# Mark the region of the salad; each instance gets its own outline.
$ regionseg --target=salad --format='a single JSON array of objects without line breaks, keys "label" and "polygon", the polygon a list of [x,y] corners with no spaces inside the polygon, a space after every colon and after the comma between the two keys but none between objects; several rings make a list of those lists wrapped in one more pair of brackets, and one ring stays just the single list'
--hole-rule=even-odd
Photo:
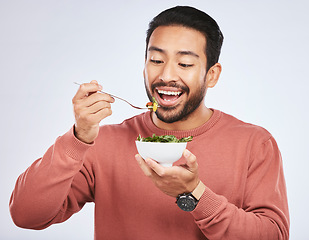
[{"label": "salad", "polygon": [[137,141],[148,142],[154,142],[171,143],[181,143],[188,142],[192,141],[193,137],[191,136],[186,137],[179,139],[173,135],[164,135],[158,136],[155,134],[153,134],[152,137],[147,137],[145,138],[140,135],[137,137]]},{"label": "salad", "polygon": [[156,111],[158,107],[158,104],[155,98],[153,97],[152,96],[153,101],[152,102],[148,102],[146,105],[146,106],[148,109],[154,111],[152,112],[156,112]]}]

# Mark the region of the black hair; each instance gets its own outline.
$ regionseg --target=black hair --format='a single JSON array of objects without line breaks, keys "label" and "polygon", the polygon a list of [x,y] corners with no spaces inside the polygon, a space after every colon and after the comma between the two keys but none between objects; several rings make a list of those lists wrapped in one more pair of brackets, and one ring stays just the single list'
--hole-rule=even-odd
[{"label": "black hair", "polygon": [[150,37],[153,32],[157,27],[162,26],[180,25],[185,27],[194,29],[200,32],[205,36],[206,40],[206,47],[205,52],[207,59],[207,65],[206,67],[207,71],[216,63],[218,62],[224,37],[218,25],[214,19],[204,12],[197,9],[193,7],[187,6],[177,6],[166,10],[162,12],[152,19],[150,23],[147,31],[146,42],[146,57]]}]

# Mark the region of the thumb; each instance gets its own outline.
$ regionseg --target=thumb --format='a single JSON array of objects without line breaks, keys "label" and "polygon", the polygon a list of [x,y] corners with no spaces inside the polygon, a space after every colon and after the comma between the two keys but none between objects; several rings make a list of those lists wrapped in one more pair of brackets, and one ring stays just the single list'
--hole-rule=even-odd
[{"label": "thumb", "polygon": [[195,172],[197,170],[198,166],[196,156],[193,154],[187,149],[185,149],[183,153],[183,155],[186,159],[186,163],[190,171]]}]

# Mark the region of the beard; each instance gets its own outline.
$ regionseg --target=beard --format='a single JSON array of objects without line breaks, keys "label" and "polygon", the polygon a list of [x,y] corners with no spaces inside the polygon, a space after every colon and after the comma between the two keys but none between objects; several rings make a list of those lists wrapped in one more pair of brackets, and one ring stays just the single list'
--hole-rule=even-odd
[{"label": "beard", "polygon": [[[192,95],[185,103],[176,105],[170,107],[160,106],[155,113],[160,120],[166,123],[173,123],[179,121],[184,121],[199,107],[203,100],[206,92],[206,77],[201,87],[195,92]],[[163,82],[159,82],[151,85],[152,92],[154,92],[156,87],[163,86],[171,87],[175,87],[179,88],[183,90],[183,94],[187,94],[189,97],[190,89],[186,86],[180,85],[174,82],[168,82],[170,83]],[[152,100],[152,95],[150,91],[146,85],[146,80],[144,80],[146,92],[148,97],[151,102]]]}]

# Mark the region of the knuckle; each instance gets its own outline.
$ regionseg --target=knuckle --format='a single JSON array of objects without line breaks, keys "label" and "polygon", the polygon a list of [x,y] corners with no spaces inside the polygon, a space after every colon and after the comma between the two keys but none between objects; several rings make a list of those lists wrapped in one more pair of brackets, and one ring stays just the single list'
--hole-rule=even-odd
[{"label": "knuckle", "polygon": [[79,117],[80,119],[88,121],[90,117],[86,112],[87,111],[82,111],[82,110],[78,112]]},{"label": "knuckle", "polygon": [[104,113],[104,115],[109,116],[112,114],[112,110],[109,108],[105,108],[102,110]]},{"label": "knuckle", "polygon": [[76,93],[72,99],[72,103],[74,104],[78,103],[78,99],[79,101],[78,97],[78,93]]},{"label": "knuckle", "polygon": [[76,113],[80,112],[80,108],[79,105],[75,104],[73,104],[73,109],[75,113]]},{"label": "knuckle", "polygon": [[192,160],[196,160],[196,156],[193,154],[191,154],[191,158]]},{"label": "knuckle", "polygon": [[83,82],[83,84],[81,84],[79,88],[81,91],[85,91],[86,86]]},{"label": "knuckle", "polygon": [[163,185],[162,181],[155,181],[155,185],[160,189],[163,188],[164,185]]},{"label": "knuckle", "polygon": [[105,107],[111,109],[111,104],[109,102],[105,102]]},{"label": "knuckle", "polygon": [[106,108],[110,108],[111,107],[109,103],[104,100],[99,100],[97,103],[100,107],[105,109]]},{"label": "knuckle", "polygon": [[144,174],[145,172],[145,176],[150,177],[152,176],[152,173],[149,171],[145,171]]},{"label": "knuckle", "polygon": [[166,177],[166,173],[165,170],[159,170],[157,173],[159,176],[163,178]]},{"label": "knuckle", "polygon": [[157,180],[155,184],[159,189],[164,189],[171,184],[170,183],[170,182],[166,180],[164,180],[160,179],[162,180]]},{"label": "knuckle", "polygon": [[165,179],[162,180],[162,185],[166,186],[170,185],[171,182],[169,180]]},{"label": "knuckle", "polygon": [[102,99],[103,100],[107,102],[113,102],[114,99],[108,94],[106,93],[100,93],[100,95]]},{"label": "knuckle", "polygon": [[109,107],[107,114],[108,114],[108,116],[112,115],[112,111]]}]

